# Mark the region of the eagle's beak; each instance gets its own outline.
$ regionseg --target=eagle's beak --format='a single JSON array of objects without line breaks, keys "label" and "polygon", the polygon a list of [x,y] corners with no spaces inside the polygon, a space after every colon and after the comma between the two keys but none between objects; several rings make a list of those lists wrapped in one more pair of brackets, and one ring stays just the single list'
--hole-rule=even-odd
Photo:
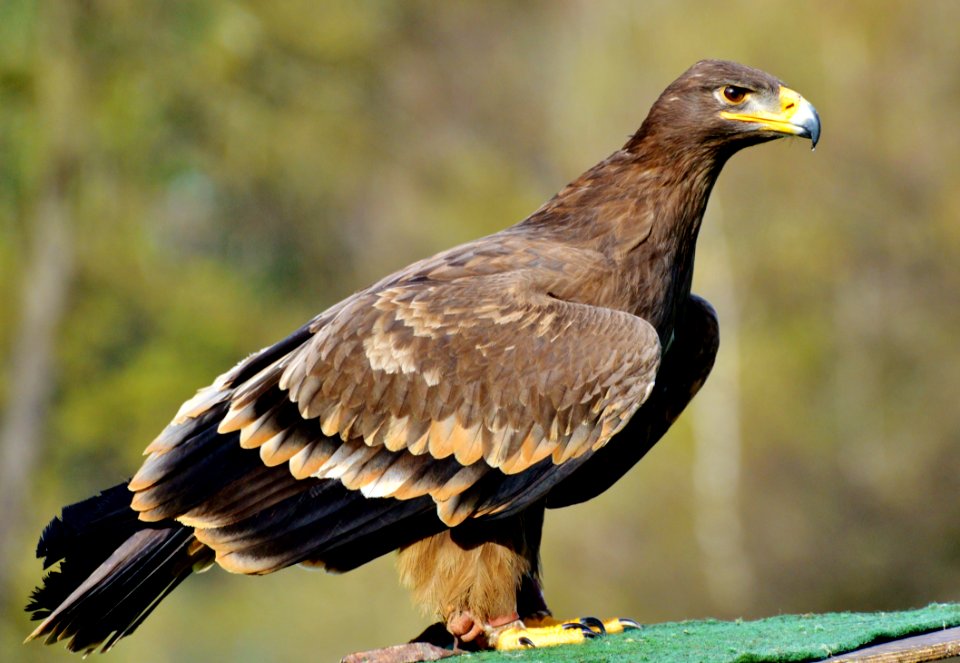
[{"label": "eagle's beak", "polygon": [[809,138],[814,149],[820,137],[820,119],[815,107],[795,91],[784,86],[780,86],[778,95],[779,105],[779,111],[769,111],[758,108],[748,109],[743,112],[721,112],[722,116],[729,119],[753,123],[763,129],[785,134]]}]

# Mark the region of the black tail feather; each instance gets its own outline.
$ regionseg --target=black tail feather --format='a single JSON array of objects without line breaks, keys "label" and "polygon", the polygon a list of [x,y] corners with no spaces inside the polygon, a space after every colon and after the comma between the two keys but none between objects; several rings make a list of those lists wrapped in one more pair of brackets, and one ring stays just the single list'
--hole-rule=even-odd
[{"label": "black tail feather", "polygon": [[42,585],[33,591],[30,603],[26,609],[34,620],[44,619],[73,592],[75,588],[99,566],[109,554],[140,528],[136,513],[129,507],[131,494],[122,483],[86,500],[63,508],[61,517],[56,517],[45,527],[37,546],[36,555],[44,560],[43,567],[47,569],[62,561],[59,567],[51,571],[44,577]]},{"label": "black tail feather", "polygon": [[129,505],[131,497],[125,482],[83,502],[69,506],[46,527],[38,545],[37,555],[44,558],[45,569],[60,561],[59,568],[50,572],[32,595],[27,609],[33,619],[44,620],[28,639],[45,638],[47,643],[70,638],[67,649],[89,653],[100,647],[106,652],[120,638],[132,633],[162,599],[197,568],[209,565],[213,559],[213,552],[195,540],[192,529],[174,522],[142,523]]}]

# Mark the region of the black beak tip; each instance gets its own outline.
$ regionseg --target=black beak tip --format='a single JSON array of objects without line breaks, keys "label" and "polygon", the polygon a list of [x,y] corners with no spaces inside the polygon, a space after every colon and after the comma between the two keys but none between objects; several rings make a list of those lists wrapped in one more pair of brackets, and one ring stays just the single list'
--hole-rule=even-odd
[{"label": "black beak tip", "polygon": [[820,138],[821,128],[819,115],[815,109],[811,109],[813,115],[811,119],[804,124],[804,128],[806,132],[806,136],[811,140],[812,145],[811,150],[815,149]]}]

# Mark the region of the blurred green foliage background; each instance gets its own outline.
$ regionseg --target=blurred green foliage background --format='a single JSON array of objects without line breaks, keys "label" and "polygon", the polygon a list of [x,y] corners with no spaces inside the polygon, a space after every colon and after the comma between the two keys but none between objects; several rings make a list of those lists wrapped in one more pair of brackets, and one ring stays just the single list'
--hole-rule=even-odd
[{"label": "blurred green foliage background", "polygon": [[[0,0],[0,656],[6,661],[67,661],[63,648],[18,645],[31,627],[21,609],[41,570],[32,552],[37,534],[59,507],[130,476],[144,447],[186,398],[246,354],[280,338],[323,308],[396,268],[456,243],[498,230],[526,216],[562,185],[624,143],[663,87],[699,58],[740,60],[782,77],[819,107],[824,127],[823,142],[812,155],[805,141],[781,141],[734,157],[713,194],[700,244],[696,289],[718,306],[724,338],[715,376],[666,439],[615,488],[587,505],[548,514],[544,545],[547,596],[558,615],[621,614],[648,621],[838,610],[894,609],[960,599],[960,350],[960,39],[960,2],[871,0],[794,3],[720,2],[381,2],[348,0],[311,2]],[[341,578],[294,568],[265,578],[234,577],[218,569],[190,580],[109,657],[118,662],[332,660],[346,652],[404,641],[426,624],[397,585],[390,557]]]}]

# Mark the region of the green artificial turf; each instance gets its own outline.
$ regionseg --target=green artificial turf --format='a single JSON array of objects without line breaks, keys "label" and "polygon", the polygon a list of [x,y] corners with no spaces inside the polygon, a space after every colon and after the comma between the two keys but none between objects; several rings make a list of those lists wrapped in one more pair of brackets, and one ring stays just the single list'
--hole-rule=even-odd
[{"label": "green artificial turf", "polygon": [[481,663],[514,661],[529,662],[615,662],[738,663],[815,661],[857,649],[870,644],[960,625],[960,604],[933,604],[923,609],[884,613],[840,613],[780,616],[753,621],[728,621],[708,620],[657,624],[593,640],[585,644],[511,652],[474,654],[464,658]]}]

